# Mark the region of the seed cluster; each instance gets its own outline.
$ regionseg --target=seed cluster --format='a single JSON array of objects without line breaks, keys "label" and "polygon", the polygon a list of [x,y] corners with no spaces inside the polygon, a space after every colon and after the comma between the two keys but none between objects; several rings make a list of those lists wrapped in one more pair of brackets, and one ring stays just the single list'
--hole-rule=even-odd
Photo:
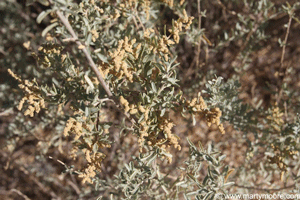
[{"label": "seed cluster", "polygon": [[179,35],[183,28],[187,29],[185,30],[189,29],[191,24],[192,24],[192,19],[193,21],[194,17],[190,16],[191,17],[187,16],[187,14],[185,10],[183,10],[183,17],[181,17],[177,20],[175,21],[173,26],[169,31],[173,36],[175,43],[179,43],[180,36]]},{"label": "seed cluster", "polygon": [[60,62],[61,64],[66,59],[67,55],[62,53],[61,52],[63,48],[59,45],[54,43],[55,42],[48,42],[39,47],[39,52],[37,55],[34,51],[32,54],[33,57],[35,57],[39,64],[46,68],[49,68],[54,63]]},{"label": "seed cluster", "polygon": [[99,67],[100,71],[105,78],[108,73],[115,75],[114,76],[118,78],[116,79],[122,79],[124,76],[129,82],[133,82],[133,79],[134,69],[127,64],[126,60],[129,54],[133,55],[136,59],[138,56],[138,52],[141,47],[141,44],[137,44],[135,48],[134,47],[134,43],[135,45],[137,40],[133,39],[129,41],[129,38],[126,36],[125,38],[118,41],[118,48],[108,53],[111,58],[111,62],[110,60],[109,64],[104,64],[104,63]]},{"label": "seed cluster", "polygon": [[[75,145],[74,145],[72,150],[70,154],[73,159],[75,159],[79,150],[77,146],[82,146],[86,147],[80,150],[85,154],[86,161],[87,159],[88,164],[83,173],[78,176],[83,178],[82,182],[92,183],[92,178],[96,175],[95,171],[101,171],[101,163],[105,156],[103,153],[99,152],[99,148],[109,148],[111,144],[104,143],[96,139],[98,138],[90,134],[92,132],[90,124],[93,122],[83,117],[84,122],[80,122],[80,121],[74,118],[70,118],[67,122],[66,126],[64,130],[64,135],[67,136],[71,133],[74,137],[73,141]],[[108,129],[104,129],[104,133],[108,133]],[[82,112],[75,112],[75,114],[82,114]]]},{"label": "seed cluster", "polygon": [[[143,147],[145,144],[145,140],[147,140],[148,145],[153,146],[158,146],[162,148],[162,149],[166,149],[166,147],[169,147],[173,146],[178,149],[180,150],[181,148],[178,142],[178,138],[173,134],[171,130],[175,124],[166,117],[162,117],[158,120],[157,124],[159,129],[155,131],[150,129],[149,127],[154,123],[150,121],[150,119],[149,115],[150,111],[149,107],[146,107],[142,105],[141,104],[136,107],[136,106],[132,104],[130,105],[128,101],[122,96],[120,98],[120,103],[123,107],[125,112],[133,115],[136,114],[139,116],[143,115],[144,116],[142,120],[138,123],[139,129],[139,137],[138,142],[140,147],[140,151],[142,151]],[[161,134],[165,135],[165,139],[158,139],[158,137],[156,133],[157,131],[163,133]],[[167,143],[167,146],[165,144],[163,143]]]},{"label": "seed cluster", "polygon": [[266,118],[272,123],[270,123],[273,129],[277,131],[278,132],[282,131],[281,130],[281,128],[284,123],[283,118],[282,120],[283,114],[279,109],[279,108],[276,103],[274,107],[271,112],[271,114]]},{"label": "seed cluster", "polygon": [[85,155],[85,157],[88,162],[88,166],[85,168],[83,173],[78,176],[82,178],[82,183],[88,182],[89,183],[93,183],[92,178],[94,178],[96,174],[96,171],[100,172],[101,170],[101,164],[104,158],[106,157],[105,154],[104,154],[100,152],[94,152],[86,148],[82,150]]},{"label": "seed cluster", "polygon": [[225,133],[225,128],[224,130],[223,124],[220,123],[220,117],[222,116],[222,112],[218,107],[209,109],[208,108],[202,96],[197,97],[199,98],[194,98],[190,101],[185,99],[183,99],[183,105],[189,110],[194,114],[204,118],[206,120],[207,124],[209,127],[213,124],[216,124],[218,127],[219,131],[223,134]]},{"label": "seed cluster", "polygon": [[18,108],[18,110],[22,110],[24,104],[26,101],[29,105],[27,109],[24,113],[25,116],[28,115],[31,117],[35,116],[34,115],[34,113],[39,113],[41,110],[41,108],[45,108],[45,102],[40,93],[40,89],[35,84],[33,80],[32,82],[27,80],[23,81],[20,77],[15,74],[9,69],[8,68],[8,73],[15,79],[19,82],[19,85],[18,86],[23,90],[25,94],[24,96],[19,103]]}]

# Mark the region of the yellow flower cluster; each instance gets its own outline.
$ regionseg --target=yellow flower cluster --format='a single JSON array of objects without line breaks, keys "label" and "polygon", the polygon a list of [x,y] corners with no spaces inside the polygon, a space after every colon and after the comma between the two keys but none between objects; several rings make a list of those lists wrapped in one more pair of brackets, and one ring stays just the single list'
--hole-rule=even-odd
[{"label": "yellow flower cluster", "polygon": [[283,114],[284,113],[280,112],[279,108],[276,103],[275,106],[272,110],[272,114],[268,116],[267,115],[267,119],[271,121],[271,125],[276,131],[280,132],[281,128],[284,123],[283,119],[282,118]]},{"label": "yellow flower cluster", "polygon": [[[183,27],[188,30],[190,26],[194,17],[188,17],[186,12],[184,9],[183,13],[183,17],[181,17],[176,21],[175,21],[173,26],[169,31],[173,36],[173,40],[170,39],[171,36],[167,37],[168,36],[164,35],[160,38],[158,36],[154,36],[155,40],[156,41],[157,41],[157,45],[154,41],[154,40],[150,40],[150,34],[155,32],[154,31],[154,30],[150,28],[147,28],[144,32],[144,38],[150,42],[150,46],[149,48],[150,52],[152,50],[154,54],[160,52],[164,54],[165,61],[166,59],[167,61],[170,53],[168,46],[169,47],[177,43],[179,43],[180,38],[179,33],[182,32]],[[168,2],[171,3],[171,1]]]},{"label": "yellow flower cluster", "polygon": [[[83,0],[80,4],[79,2],[79,9],[82,14],[87,18],[91,20],[94,20],[94,16],[97,15],[105,13],[103,12],[105,11],[101,8],[102,6],[100,2],[101,1],[97,1],[91,0],[90,2],[84,1]],[[111,17],[112,19],[112,16]]]},{"label": "yellow flower cluster", "polygon": [[201,96],[198,98],[193,98],[192,101],[187,100],[186,103],[189,107],[192,107],[193,111],[197,112],[202,111],[205,109],[207,109],[207,106],[203,98]]},{"label": "yellow flower cluster", "polygon": [[[69,118],[69,119],[66,124],[66,126],[64,129],[64,133],[63,131],[64,136],[69,136],[70,131],[74,136],[75,134],[74,141],[75,141],[79,140],[80,136],[85,136],[84,131],[90,132],[92,131],[89,125],[88,124],[93,122],[80,122],[78,121],[74,118]],[[110,145],[108,144],[100,143],[97,141],[92,141],[92,143],[88,143],[87,145],[91,148],[96,142],[99,148],[106,147],[110,147]],[[103,129],[104,133],[108,133],[109,132],[108,129]],[[75,114],[83,114],[80,112],[75,112]],[[83,116],[83,120],[86,120],[85,116],[84,118]]]},{"label": "yellow flower cluster", "polygon": [[46,41],[50,41],[49,42],[54,40],[54,39],[49,32],[48,34],[47,32],[46,38],[45,36]]},{"label": "yellow flower cluster", "polygon": [[222,111],[218,108],[213,108],[209,110],[208,109],[204,99],[200,96],[197,98],[192,99],[192,101],[187,100],[184,102],[185,106],[191,109],[194,114],[197,114],[204,117],[207,122],[207,125],[210,126],[215,123],[218,127],[219,131],[223,134],[225,133],[225,130],[222,124],[220,124],[220,118],[222,115]]},{"label": "yellow flower cluster", "polygon": [[84,152],[85,156],[85,157],[88,162],[89,163],[87,168],[85,168],[84,173],[80,174],[79,177],[83,178],[82,183],[89,182],[87,183],[92,183],[92,177],[93,179],[96,175],[96,171],[100,172],[101,170],[101,164],[104,158],[105,158],[105,154],[104,154],[100,152],[94,152],[88,149],[83,149],[82,151]]},{"label": "yellow flower cluster", "polygon": [[[96,172],[95,171],[97,170],[95,166],[94,165],[90,165],[86,168],[85,169],[83,173],[78,176],[81,178],[83,178],[82,183],[83,183],[87,182],[92,184],[93,183],[92,178],[94,178],[96,176]],[[101,171],[100,168],[99,171]]]},{"label": "yellow flower cluster", "polygon": [[38,49],[42,54],[37,55],[37,54],[33,52],[32,55],[32,56],[36,58],[39,63],[40,64],[47,68],[50,67],[51,67],[51,63],[50,59],[57,59],[57,56],[60,56],[62,62],[66,59],[67,55],[65,54],[61,54],[62,47],[57,44],[52,43],[49,43],[45,44]]},{"label": "yellow flower cluster", "polygon": [[138,5],[138,1],[136,0],[123,0],[123,3],[120,4],[121,8],[122,7],[128,8],[136,6],[137,3]]},{"label": "yellow flower cluster", "polygon": [[66,124],[66,127],[64,129],[64,133],[63,131],[64,136],[69,136],[69,132],[75,133],[74,134],[75,136],[74,140],[77,140],[84,134],[83,130],[83,126],[82,122],[75,121],[77,120],[73,118],[69,118],[69,119]]},{"label": "yellow flower cluster", "polygon": [[174,4],[174,0],[160,0],[165,3],[170,7],[173,7]]},{"label": "yellow flower cluster", "polygon": [[297,155],[298,153],[298,151],[296,150],[292,150],[291,151],[290,146],[284,147],[285,148],[278,146],[280,145],[277,145],[271,144],[271,148],[275,150],[273,151],[277,154],[283,153],[284,154],[290,156]]},{"label": "yellow flower cluster", "polygon": [[25,116],[28,115],[31,117],[35,116],[34,115],[34,112],[39,113],[41,109],[41,108],[45,108],[45,106],[44,99],[41,98],[34,95],[28,95],[28,97],[23,97],[19,104],[18,109],[19,110],[21,110],[24,102],[27,100],[28,103],[31,104],[24,113]]},{"label": "yellow flower cluster", "polygon": [[121,95],[120,100],[119,98],[121,104],[124,108],[125,113],[129,113],[128,112],[133,115],[137,113],[138,111],[138,110],[134,104],[130,105],[129,106],[129,102],[122,96]]},{"label": "yellow flower cluster", "polygon": [[104,66],[103,67],[106,72],[109,72],[113,74],[118,78],[120,79],[124,76],[131,82],[133,82],[133,69],[130,69],[127,64],[126,59],[128,55],[126,54],[128,53],[132,54],[136,59],[138,55],[137,51],[142,47],[138,44],[134,49],[133,46],[136,42],[136,40],[134,39],[130,41],[128,37],[126,36],[123,40],[119,40],[117,49],[111,52],[109,52],[109,56],[113,59],[110,63],[110,67]]},{"label": "yellow flower cluster", "polygon": [[118,19],[121,15],[120,14],[118,10],[116,8],[115,12],[110,18],[114,20]]},{"label": "yellow flower cluster", "polygon": [[150,111],[148,107],[146,109],[144,106],[140,105],[139,104],[138,108],[141,113],[144,113],[144,117],[145,121],[148,121],[149,115],[149,111]]},{"label": "yellow flower cluster", "polygon": [[188,17],[186,12],[187,11],[183,10],[183,17],[181,17],[177,20],[175,21],[173,26],[171,30],[170,28],[169,31],[173,36],[175,43],[179,43],[179,39],[180,39],[179,33],[181,32],[183,27],[187,30],[187,28],[188,30],[191,24],[192,24],[192,20],[195,18],[191,16],[189,17]]},{"label": "yellow flower cluster", "polygon": [[149,122],[143,121],[138,125],[140,126],[139,137],[138,141],[140,149],[138,150],[141,152],[142,152],[142,148],[144,145],[145,137],[148,137],[149,135],[148,131],[149,127],[149,124],[146,124]]},{"label": "yellow flower cluster", "polygon": [[24,113],[24,115],[32,117],[34,116],[34,112],[37,113],[39,113],[41,109],[41,108],[45,108],[45,104],[44,99],[40,96],[38,87],[34,85],[34,83],[27,80],[24,81],[10,70],[11,69],[8,69],[8,73],[19,82],[19,85],[18,86],[25,92],[25,96],[23,97],[19,103],[18,107],[18,111],[22,109],[25,102],[26,100],[29,105],[27,109]]},{"label": "yellow flower cluster", "polygon": [[283,157],[279,156],[280,155],[276,155],[272,157],[268,156],[268,158],[270,161],[270,163],[275,164],[276,164],[281,171],[286,171],[286,167],[288,166],[284,163],[284,161]]},{"label": "yellow flower cluster", "polygon": [[144,32],[144,38],[146,39],[150,39],[150,34],[155,32],[154,31],[152,28],[147,28]]},{"label": "yellow flower cluster", "polygon": [[143,9],[146,14],[146,19],[149,20],[150,15],[149,10],[150,12],[150,7],[151,1],[149,0],[144,0],[142,6]]},{"label": "yellow flower cluster", "polygon": [[211,124],[216,124],[218,127],[221,133],[224,134],[225,132],[224,128],[222,124],[220,124],[220,117],[222,116],[222,112],[217,106],[216,108],[212,108],[209,112],[208,110],[204,111],[204,112],[208,126],[211,126]]},{"label": "yellow flower cluster", "polygon": [[286,147],[282,149],[283,148],[278,145],[271,144],[271,148],[275,150],[274,151],[275,155],[271,157],[272,156],[268,156],[268,158],[272,164],[276,164],[281,171],[283,173],[287,171],[286,167],[288,166],[284,163],[284,158],[285,156],[289,156],[291,157],[295,155],[297,155],[300,153],[296,150],[291,150],[289,146]]},{"label": "yellow flower cluster", "polygon": [[[162,38],[158,38],[156,35],[155,38],[157,41],[157,45],[156,45],[153,40],[152,43],[150,47],[149,48],[150,52],[152,50],[154,54],[160,52],[164,54],[165,61],[166,59],[167,61],[170,53],[168,46],[169,47],[175,44],[175,42],[165,35],[163,35]],[[150,29],[146,29],[146,31],[144,33],[144,38],[148,40],[150,40],[150,34],[154,32],[154,30],[149,28]]]},{"label": "yellow flower cluster", "polygon": [[[89,165],[85,168],[83,173],[78,176],[84,179],[82,181],[84,184],[85,182],[92,183],[92,178],[96,175],[95,171],[101,171],[101,162],[105,157],[104,153],[92,151],[95,144],[99,147],[98,148],[110,147],[110,144],[107,144],[97,140],[97,139],[92,136],[88,134],[85,134],[85,130],[89,132],[91,132],[92,131],[86,122],[79,122],[75,119],[74,118],[70,118],[67,122],[66,126],[64,130],[64,136],[68,136],[70,132],[74,134],[75,135],[74,139],[75,145],[70,153],[70,155],[74,160],[77,156],[77,152],[79,151],[78,145],[79,147],[81,145],[86,147],[81,150],[85,155],[85,157]],[[81,137],[90,137],[90,142],[85,142],[88,140],[82,140]],[[104,133],[108,133],[108,129],[104,129]],[[75,112],[75,114],[83,114],[80,112]],[[82,120],[86,120],[85,116]]]},{"label": "yellow flower cluster", "polygon": [[90,31],[92,35],[92,41],[95,42],[99,37],[99,32],[98,34],[97,30],[94,29]]},{"label": "yellow flower cluster", "polygon": [[170,145],[172,145],[179,150],[181,150],[181,146],[178,143],[178,138],[173,134],[172,133],[171,129],[172,129],[174,125],[173,121],[172,123],[169,119],[164,118],[162,122],[159,127],[167,136],[167,141],[168,141]]},{"label": "yellow flower cluster", "polygon": [[[145,142],[146,138],[149,146],[158,146],[165,151],[172,146],[180,150],[181,148],[180,143],[179,145],[178,138],[172,132],[172,128],[174,127],[174,123],[165,117],[159,118],[158,123],[159,132],[161,133],[163,138],[159,139],[156,133],[149,129],[152,122],[149,121],[150,117],[149,116],[149,108],[145,106],[140,104],[136,105],[130,105],[128,101],[122,96],[121,96],[119,100],[124,109],[125,113],[135,114],[139,112],[140,114],[144,114],[144,118],[139,124],[139,137],[138,141],[140,148],[141,152]],[[195,114],[202,116],[206,119],[208,126],[211,126],[211,124],[216,124],[218,127],[221,133],[225,133],[223,126],[220,122],[220,118],[222,114],[221,110],[218,108],[213,108],[209,110],[205,102],[201,96],[197,97],[199,98],[195,98],[190,101],[184,101],[183,105],[193,112]],[[171,156],[166,158],[171,162]]]}]

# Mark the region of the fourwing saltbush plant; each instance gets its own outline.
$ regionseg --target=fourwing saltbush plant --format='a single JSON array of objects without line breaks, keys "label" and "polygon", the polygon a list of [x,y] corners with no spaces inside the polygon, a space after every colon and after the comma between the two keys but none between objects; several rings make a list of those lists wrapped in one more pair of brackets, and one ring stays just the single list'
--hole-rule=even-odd
[{"label": "fourwing saltbush plant", "polygon": [[[82,184],[95,184],[99,196],[104,199],[206,199],[216,199],[216,194],[256,189],[255,184],[269,184],[271,189],[261,190],[269,192],[273,190],[297,189],[299,182],[299,161],[297,157],[299,153],[299,117],[286,117],[283,112],[284,98],[280,99],[269,108],[261,107],[261,101],[257,101],[253,104],[246,104],[239,98],[241,86],[239,81],[251,63],[251,53],[257,50],[260,43],[268,38],[263,32],[273,12],[271,1],[231,1],[238,6],[244,5],[247,12],[239,13],[227,9],[221,1],[217,1],[231,17],[239,19],[234,28],[226,33],[215,48],[216,52],[232,42],[245,41],[225,64],[234,68],[236,74],[224,82],[221,76],[211,80],[212,72],[199,76],[203,80],[195,80],[195,85],[199,86],[203,94],[184,88],[182,93],[178,74],[180,64],[176,54],[176,47],[180,47],[181,38],[186,35],[190,43],[198,45],[199,55],[201,41],[205,41],[206,45],[212,45],[205,35],[201,23],[201,17],[206,17],[206,11],[200,11],[200,3],[188,5],[185,1],[162,0],[152,1],[127,1],[123,0],[109,1],[84,0],[75,2],[70,0],[36,0],[46,7],[36,19],[38,23],[47,23],[46,27],[41,34],[46,41],[38,47],[27,41],[23,46],[30,51],[38,66],[33,68],[33,77],[23,76],[13,67],[7,71],[18,83],[23,92],[23,97],[16,107],[25,114],[19,113],[17,119],[20,123],[12,123],[9,128],[17,136],[29,131],[39,140],[37,147],[44,156],[52,146],[77,161],[84,159],[85,166],[77,166],[75,171],[82,180]],[[225,156],[217,154],[209,143],[206,151],[199,142],[199,149],[188,138],[188,145],[183,145],[185,138],[181,138],[174,132],[179,114],[195,125],[204,119],[208,127],[217,127],[220,133],[226,133],[222,123],[226,121],[242,134],[243,140],[247,142],[246,160],[234,174],[235,183],[226,181],[233,170],[223,164]],[[171,165],[178,159],[177,155],[187,146],[189,150],[184,161]],[[288,5],[284,8],[291,19],[297,19],[293,14],[298,5]],[[198,19],[188,15],[185,6],[192,10],[194,5],[198,6]],[[278,189],[278,185],[274,178],[278,173],[288,186]],[[169,25],[159,20],[163,12],[172,16]],[[42,137],[36,135],[35,130],[50,128],[49,134]],[[8,141],[8,146],[17,143],[16,139]],[[288,88],[280,89],[285,94],[290,94]],[[285,112],[292,109],[292,105],[287,106]],[[284,49],[286,43],[286,39],[282,44]],[[254,139],[249,136],[254,134]],[[70,171],[71,167],[65,166]]]},{"label": "fourwing saltbush plant", "polygon": [[[127,118],[122,132],[137,135],[140,155],[138,166],[134,166],[132,162],[128,164],[124,163],[126,169],[121,170],[119,179],[122,183],[130,176],[133,182],[126,182],[117,186],[128,199],[137,198],[141,193],[149,197],[148,189],[162,188],[166,194],[170,194],[159,176],[150,186],[144,187],[142,182],[149,182],[152,176],[146,175],[159,167],[150,166],[154,159],[167,159],[170,164],[173,156],[169,150],[173,148],[181,150],[178,137],[171,131],[175,124],[170,117],[171,111],[186,114],[203,117],[209,125],[216,124],[223,134],[225,130],[220,122],[221,112],[219,108],[212,107],[208,108],[201,95],[191,100],[185,99],[178,88],[176,72],[176,56],[171,53],[169,48],[179,43],[180,35],[188,30],[193,20],[178,3],[174,6],[172,1],[162,2],[155,2],[119,1],[113,2],[99,1],[83,1],[79,4],[61,1],[49,1],[51,6],[49,10],[43,11],[37,18],[37,22],[41,22],[47,15],[51,15],[51,24],[42,33],[46,38],[47,42],[39,47],[38,52],[32,52],[42,70],[52,77],[50,84],[31,80],[24,80],[9,69],[10,75],[19,82],[19,87],[24,91],[24,96],[19,103],[18,110],[24,109],[24,115],[32,117],[51,105],[57,107],[57,119],[61,119],[65,114],[64,109],[67,104],[71,110],[69,118],[64,129],[64,136],[71,136],[73,140],[73,147],[70,153],[71,157],[75,159],[80,153],[84,155],[87,162],[86,166],[79,174],[83,182],[93,183],[97,174],[101,171],[101,165],[106,156],[102,151],[103,148],[110,148],[112,143],[110,135],[117,134],[118,119],[111,116],[103,108],[112,105]],[[197,182],[198,176],[196,170],[184,180],[186,186],[176,184],[176,198],[183,190],[179,188],[190,186],[188,191],[199,197],[205,196],[212,198],[222,184],[217,182],[225,181],[221,177],[226,175],[211,167],[208,171],[210,175],[206,177],[203,186],[198,185],[198,191],[193,193],[194,188],[192,182]],[[155,20],[155,14],[159,5],[168,6],[178,13],[179,18],[173,22],[167,33],[161,34],[152,27],[147,26],[150,20]],[[219,165],[219,162],[208,154],[195,153],[195,149],[190,154],[192,161],[196,155],[204,158],[197,158],[199,165],[201,160],[208,160],[209,165]],[[142,164],[147,167],[139,172],[140,165],[143,160],[148,164]],[[152,193],[153,198],[163,194]],[[151,156],[143,157],[150,152]],[[31,45],[26,43],[27,49]],[[187,164],[193,166],[193,162]],[[193,195],[188,192],[187,196]]]}]

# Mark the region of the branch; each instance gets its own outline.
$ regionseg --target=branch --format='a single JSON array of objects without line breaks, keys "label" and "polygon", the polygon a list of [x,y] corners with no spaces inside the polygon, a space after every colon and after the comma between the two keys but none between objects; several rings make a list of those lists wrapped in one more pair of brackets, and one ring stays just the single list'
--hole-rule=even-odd
[{"label": "branch", "polygon": [[[284,80],[287,74],[287,71],[288,67],[286,66],[284,70],[284,59],[286,48],[288,37],[289,34],[292,21],[293,10],[292,13],[289,13],[289,19],[287,27],[287,29],[284,41],[283,42],[283,46],[281,58],[280,64],[280,68],[279,71],[283,73],[283,77],[280,80],[281,83],[279,84],[282,85],[284,82]],[[284,88],[280,87],[280,89],[278,93],[277,102],[278,103],[279,103],[282,97],[283,89]],[[277,75],[281,75],[280,73]]]},{"label": "branch", "polygon": [[[93,70],[97,77],[97,78],[109,97],[112,98],[113,96],[113,95],[110,90],[108,86],[105,82],[101,74],[93,60],[88,52],[86,48],[82,49],[82,50],[86,57],[92,70]],[[78,46],[81,46],[82,44],[78,39],[78,38],[70,24],[63,14],[59,11],[56,11],[57,15],[62,22],[66,27],[69,32],[72,36]]]},{"label": "branch", "polygon": [[292,19],[292,14],[289,15],[289,20],[287,28],[287,30],[283,44],[283,48],[281,58],[281,63],[280,61],[281,65],[281,68],[283,68],[284,57],[286,48],[286,44],[287,44],[288,37],[290,30]]},{"label": "branch", "polygon": [[[114,96],[113,95],[105,81],[100,72],[86,48],[82,49],[82,50],[88,61],[91,68],[94,72],[102,87],[103,87],[107,94],[109,98],[113,99],[116,107],[133,123],[131,124],[136,124],[136,120],[137,121],[134,117],[131,117],[129,113],[126,113],[122,110],[118,99]],[[56,13],[59,18],[64,25],[72,36],[72,39],[75,41],[78,46],[82,46],[83,44],[79,41],[77,36],[70,24],[64,15],[58,10],[57,9]]]}]

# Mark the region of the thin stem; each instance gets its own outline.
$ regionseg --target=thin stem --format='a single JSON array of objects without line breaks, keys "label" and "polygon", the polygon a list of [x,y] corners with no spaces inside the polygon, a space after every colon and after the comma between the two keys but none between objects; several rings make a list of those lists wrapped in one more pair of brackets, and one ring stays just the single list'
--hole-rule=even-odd
[{"label": "thin stem", "polygon": [[[293,12],[292,10],[290,14],[289,12],[289,20],[287,28],[287,30],[284,41],[283,42],[283,46],[280,65],[280,70],[283,74],[283,75],[282,79],[279,80],[281,80],[281,84],[279,85],[280,87],[284,81],[284,79],[287,73],[287,69],[288,67],[285,68],[285,70],[282,68],[284,68],[284,57],[286,49],[286,45],[287,43],[288,37],[290,30],[292,19]],[[278,103],[279,103],[282,97],[283,88],[281,87],[280,88],[280,89],[278,93],[277,102]],[[284,71],[284,73],[283,73],[283,69]],[[279,74],[280,76],[280,73]]]},{"label": "thin stem", "polygon": [[[197,53],[196,58],[197,56],[196,64],[196,68],[198,68],[199,64],[200,56],[201,48],[202,36],[200,36],[199,43],[197,49]],[[201,13],[201,9],[200,0],[197,1],[198,7],[198,28],[200,32],[201,29],[201,20],[202,18]]]},{"label": "thin stem", "polygon": [[[104,89],[109,97],[113,97],[113,95],[110,90],[108,86],[105,82],[99,70],[88,52],[86,48],[82,49],[82,50],[86,57],[92,70],[93,70],[97,77],[97,78]],[[70,33],[78,46],[81,46],[82,44],[79,40],[78,42],[78,38],[70,24],[63,14],[59,11],[56,11],[57,15]]]},{"label": "thin stem", "polygon": [[137,14],[136,16],[137,18],[142,27],[142,28],[145,33],[145,28],[139,16]]},{"label": "thin stem", "polygon": [[218,4],[226,11],[232,15],[234,15],[234,16],[238,14],[234,11],[229,10],[220,0],[217,0]]},{"label": "thin stem", "polygon": [[[135,14],[131,16],[133,16],[133,20],[137,28],[137,31],[140,27],[141,26],[144,32],[145,32],[145,28],[140,18],[136,12],[135,13]],[[138,24],[136,20],[136,18],[137,18],[140,24],[140,26]],[[134,12],[133,9],[132,12]]]},{"label": "thin stem", "polygon": [[288,39],[288,37],[290,30],[292,19],[292,14],[289,15],[289,20],[286,34],[285,36],[283,48],[281,58],[281,68],[283,67],[284,57],[286,48],[286,44]]},{"label": "thin stem", "polygon": [[[113,95],[108,86],[105,82],[100,72],[86,48],[82,49],[82,50],[88,61],[91,68],[94,72],[102,87],[103,87],[107,94],[109,98],[113,99],[116,107],[131,121],[131,123],[135,125],[137,120],[132,116],[128,113],[125,113],[121,107],[119,100],[119,99],[114,96]],[[56,13],[59,18],[66,27],[69,32],[72,36],[78,46],[84,45],[78,40],[78,38],[75,32],[66,18],[61,12],[57,10]]]},{"label": "thin stem", "polygon": [[18,195],[22,197],[26,200],[30,200],[30,198],[28,198],[28,196],[24,194],[19,190],[15,189],[12,189],[8,192],[12,193],[13,193],[13,192],[18,194]]}]

